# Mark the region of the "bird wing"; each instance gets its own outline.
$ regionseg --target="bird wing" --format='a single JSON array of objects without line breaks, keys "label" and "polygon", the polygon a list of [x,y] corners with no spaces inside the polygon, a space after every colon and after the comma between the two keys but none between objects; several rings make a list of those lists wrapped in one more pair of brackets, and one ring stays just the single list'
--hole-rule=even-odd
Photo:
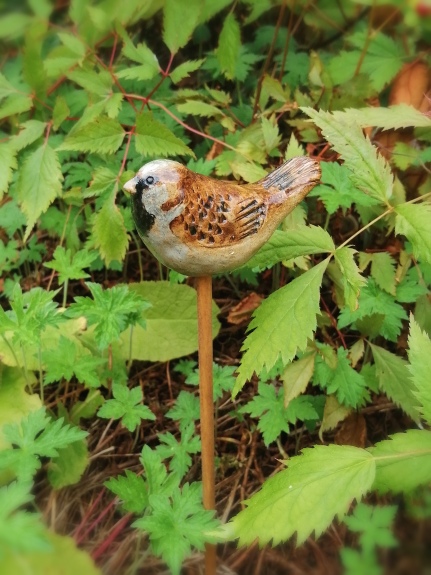
[{"label": "bird wing", "polygon": [[194,186],[193,193],[186,194],[184,212],[171,222],[171,231],[183,241],[192,244],[196,243],[204,247],[224,247],[237,242],[257,232],[265,220],[267,208],[262,198],[251,190],[245,191],[244,187],[233,183],[214,180],[207,178],[204,186]]}]

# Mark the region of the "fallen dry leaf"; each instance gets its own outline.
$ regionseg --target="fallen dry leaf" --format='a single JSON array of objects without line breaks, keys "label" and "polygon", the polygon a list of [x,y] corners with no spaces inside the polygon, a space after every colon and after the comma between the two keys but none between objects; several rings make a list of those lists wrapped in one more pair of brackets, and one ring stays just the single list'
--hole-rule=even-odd
[{"label": "fallen dry leaf", "polygon": [[242,323],[249,319],[252,313],[262,302],[263,298],[254,292],[253,292],[241,300],[238,304],[231,309],[227,317],[227,321],[232,324],[237,325]]}]

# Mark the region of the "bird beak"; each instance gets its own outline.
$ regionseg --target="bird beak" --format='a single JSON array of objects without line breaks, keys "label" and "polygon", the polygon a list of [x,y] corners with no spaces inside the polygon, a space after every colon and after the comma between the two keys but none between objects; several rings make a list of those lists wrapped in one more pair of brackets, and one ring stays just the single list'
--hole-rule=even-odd
[{"label": "bird beak", "polygon": [[136,177],[135,177],[131,179],[124,184],[123,189],[127,192],[131,194],[135,194],[136,192],[136,187],[137,181]]}]

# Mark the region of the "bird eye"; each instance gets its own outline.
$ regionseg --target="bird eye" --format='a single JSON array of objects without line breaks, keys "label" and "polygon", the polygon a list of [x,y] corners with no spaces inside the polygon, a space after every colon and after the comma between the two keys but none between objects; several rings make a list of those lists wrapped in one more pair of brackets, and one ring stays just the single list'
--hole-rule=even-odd
[{"label": "bird eye", "polygon": [[145,180],[146,185],[152,185],[154,183],[155,179],[153,176],[148,176]]}]

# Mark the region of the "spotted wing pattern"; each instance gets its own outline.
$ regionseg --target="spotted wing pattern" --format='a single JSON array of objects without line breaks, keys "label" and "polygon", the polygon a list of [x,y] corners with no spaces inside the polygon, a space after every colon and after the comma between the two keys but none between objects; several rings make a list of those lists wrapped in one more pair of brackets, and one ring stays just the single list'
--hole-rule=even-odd
[{"label": "spotted wing pattern", "polygon": [[253,194],[244,194],[239,186],[231,183],[217,182],[208,179],[203,185],[193,187],[193,193],[188,193],[184,200],[185,207],[183,213],[171,222],[171,228],[174,234],[186,241],[192,243],[196,242],[204,247],[218,247],[225,246],[243,239],[257,232],[265,220],[267,208],[263,200]]}]

